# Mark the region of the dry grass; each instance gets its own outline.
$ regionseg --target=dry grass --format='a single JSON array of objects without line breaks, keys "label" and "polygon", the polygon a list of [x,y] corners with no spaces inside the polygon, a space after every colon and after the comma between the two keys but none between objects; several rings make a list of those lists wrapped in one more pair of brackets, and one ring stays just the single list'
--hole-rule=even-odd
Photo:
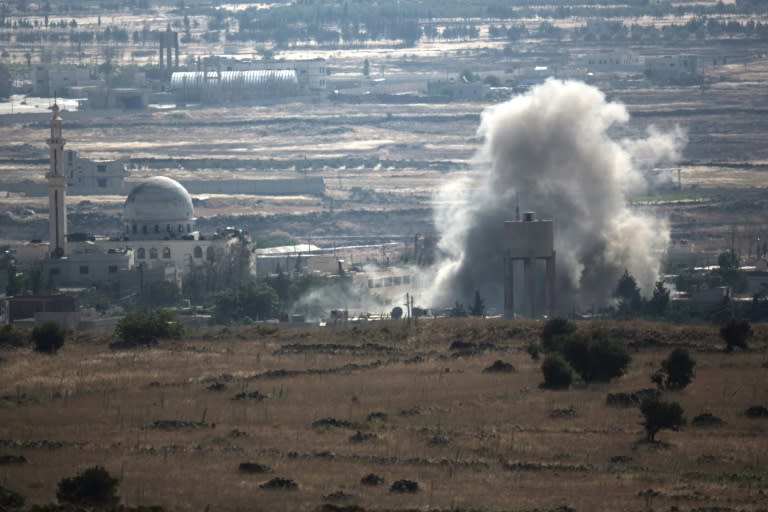
[{"label": "dry grass", "polygon": [[[98,463],[120,478],[120,494],[127,505],[159,505],[175,510],[309,510],[318,508],[327,494],[340,490],[355,496],[354,502],[368,509],[415,509],[545,510],[566,504],[580,511],[645,510],[646,500],[637,493],[650,488],[662,493],[650,503],[656,509],[710,507],[752,511],[767,509],[768,420],[748,420],[742,412],[751,405],[768,403],[764,348],[767,330],[759,325],[753,351],[728,355],[721,352],[716,328],[708,326],[673,326],[640,322],[584,324],[583,328],[603,328],[638,347],[628,374],[616,382],[556,392],[538,389],[541,374],[524,349],[538,334],[541,324],[472,319],[370,324],[313,330],[263,326],[199,333],[186,341],[143,350],[112,351],[92,335],[70,342],[55,356],[43,356],[28,349],[0,351],[0,454],[24,455],[29,463],[0,466],[0,484],[24,494],[32,504],[54,501],[57,481]],[[688,419],[707,410],[727,421],[724,427],[709,429],[691,427],[658,435],[666,449],[635,443],[643,437],[639,410],[606,407],[605,393],[649,387],[649,376],[674,345],[688,345],[698,363],[696,379],[687,390],[668,394],[683,405]],[[455,339],[494,344],[492,349],[456,358],[448,348]],[[275,475],[293,479],[301,486],[298,492],[261,490],[259,485]],[[155,420],[183,420],[211,424],[208,428],[152,429]],[[389,483],[404,478],[419,481],[419,493],[402,495],[388,492]],[[262,463],[275,469],[268,476],[238,473],[238,464],[246,461]],[[516,373],[490,375],[481,371],[499,358],[514,365]],[[312,428],[312,421],[328,417],[349,420],[353,428]],[[360,484],[360,477],[372,472],[385,477],[386,485],[371,488]],[[270,397],[263,401],[231,400],[236,393],[258,391]],[[551,410],[573,407],[576,417],[550,418]],[[354,443],[348,439],[359,430],[376,435],[375,439]],[[226,384],[224,392],[207,389],[215,381]],[[367,420],[370,412],[384,412],[387,418]],[[610,462],[619,454],[632,458],[628,463]],[[446,444],[429,443],[438,434],[450,441]],[[266,371],[296,370],[285,377]],[[509,470],[507,463],[530,464]]]}]

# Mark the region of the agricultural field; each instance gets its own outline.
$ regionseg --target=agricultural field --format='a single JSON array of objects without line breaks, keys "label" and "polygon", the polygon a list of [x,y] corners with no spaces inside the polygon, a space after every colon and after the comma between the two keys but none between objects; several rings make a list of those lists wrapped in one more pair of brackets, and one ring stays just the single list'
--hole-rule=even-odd
[{"label": "agricultural field", "polygon": [[[539,340],[542,323],[493,319],[423,319],[416,322],[378,322],[322,328],[289,328],[270,324],[205,330],[149,348],[109,349],[109,334],[78,333],[56,355],[37,354],[28,346],[0,350],[0,461],[0,484],[26,497],[29,506],[54,502],[58,481],[98,464],[119,480],[118,492],[125,506],[159,506],[166,510],[316,510],[649,511],[758,511],[768,509],[768,418],[745,416],[746,409],[768,406],[766,327],[757,324],[749,349],[726,354],[716,326],[605,321],[576,322],[581,331],[601,330],[630,347],[632,360],[625,376],[604,384],[574,384],[569,390],[543,390],[540,363],[529,356],[529,346]],[[631,393],[651,387],[650,377],[674,347],[687,347],[697,364],[694,381],[684,390],[663,392],[663,399],[679,402],[688,421],[679,431],[661,430],[654,443],[645,441],[641,413],[633,402],[607,404],[608,394]]]}]

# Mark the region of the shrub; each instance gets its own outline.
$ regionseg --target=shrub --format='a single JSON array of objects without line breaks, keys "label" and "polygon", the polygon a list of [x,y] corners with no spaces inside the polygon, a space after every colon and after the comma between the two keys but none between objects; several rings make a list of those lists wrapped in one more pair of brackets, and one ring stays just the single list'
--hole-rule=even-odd
[{"label": "shrub", "polygon": [[62,479],[58,485],[57,498],[59,502],[74,505],[96,507],[115,506],[119,501],[119,496],[116,495],[118,480],[110,475],[103,467],[96,466],[86,470],[74,477]]},{"label": "shrub", "polygon": [[720,330],[720,334],[727,346],[725,351],[732,352],[734,347],[747,348],[747,344],[753,333],[750,323],[745,319],[735,319],[735,318],[728,321]]},{"label": "shrub", "polygon": [[596,333],[590,336],[579,334],[574,334],[563,339],[562,353],[571,366],[585,382],[606,382],[616,377],[623,375],[631,359],[627,348],[622,344],[600,333]]},{"label": "shrub", "polygon": [[25,498],[20,494],[12,490],[0,486],[0,510],[7,511],[21,510],[25,504]]},{"label": "shrub", "polygon": [[57,352],[63,345],[66,337],[66,330],[61,327],[57,324],[52,322],[47,322],[33,329],[31,334],[34,345],[34,350],[38,352],[53,354]]},{"label": "shrub", "polygon": [[683,389],[693,380],[694,370],[696,363],[690,355],[687,349],[678,347],[674,349],[666,359],[661,364],[661,369],[651,378],[660,388],[673,389]]},{"label": "shrub", "polygon": [[13,347],[25,345],[28,341],[29,338],[27,333],[14,328],[11,324],[7,324],[0,327],[0,347],[5,346],[9,346]]},{"label": "shrub", "polygon": [[656,398],[644,400],[641,404],[641,412],[644,418],[643,426],[645,427],[647,441],[655,442],[655,436],[660,430],[665,429],[677,430],[677,428],[685,423],[682,407],[676,402],[665,402]]},{"label": "shrub", "polygon": [[544,326],[541,333],[542,347],[544,351],[559,351],[562,347],[558,342],[562,337],[567,336],[575,332],[576,328],[574,324],[565,318],[556,317],[547,321]]},{"label": "shrub", "polygon": [[159,339],[179,339],[183,334],[183,327],[169,310],[155,310],[148,313],[132,313],[119,320],[115,330],[115,334],[120,346],[130,347],[144,345],[149,346],[157,343]]},{"label": "shrub", "polygon": [[571,385],[573,377],[573,372],[569,364],[558,354],[551,354],[546,357],[542,363],[541,370],[544,377],[543,387],[553,389],[566,389]]}]

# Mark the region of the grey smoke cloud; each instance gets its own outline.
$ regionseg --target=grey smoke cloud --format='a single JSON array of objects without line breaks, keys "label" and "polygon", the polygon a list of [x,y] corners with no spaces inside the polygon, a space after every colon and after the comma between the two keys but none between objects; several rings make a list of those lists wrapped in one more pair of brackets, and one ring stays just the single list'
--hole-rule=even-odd
[{"label": "grey smoke cloud", "polygon": [[649,295],[658,276],[661,256],[669,241],[669,228],[666,220],[628,206],[628,194],[645,190],[647,184],[642,170],[679,158],[686,136],[679,128],[667,133],[651,126],[643,138],[615,140],[609,135],[610,129],[627,124],[630,116],[623,104],[607,101],[603,92],[582,82],[549,80],[526,93],[484,111],[478,133],[484,141],[473,162],[474,171],[467,177],[447,183],[438,194],[435,222],[441,237],[439,248],[441,254],[427,299],[432,304],[451,304],[456,300],[468,302],[477,289],[500,310],[503,287],[502,277],[503,221],[514,219],[517,196],[522,210],[533,210],[539,218],[555,220],[559,303],[564,307],[604,306],[610,303],[618,279],[626,268],[636,279],[643,293]]}]

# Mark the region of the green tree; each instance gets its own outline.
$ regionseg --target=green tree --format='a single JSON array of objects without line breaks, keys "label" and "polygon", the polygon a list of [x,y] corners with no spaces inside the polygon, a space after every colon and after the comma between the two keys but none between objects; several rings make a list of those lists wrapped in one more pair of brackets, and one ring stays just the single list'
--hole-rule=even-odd
[{"label": "green tree", "polygon": [[474,297],[473,303],[470,310],[470,315],[475,316],[484,316],[486,311],[485,309],[485,305],[484,301],[480,295],[478,290],[476,291]]},{"label": "green tree", "polygon": [[47,322],[33,329],[31,334],[35,351],[43,353],[54,354],[63,346],[66,338],[66,330],[61,327],[57,324],[53,322]]},{"label": "green tree", "polygon": [[624,345],[600,332],[596,332],[590,335],[575,333],[565,338],[563,343],[562,354],[577,374],[586,382],[606,382],[624,374],[631,360],[628,350]]},{"label": "green tree", "polygon": [[660,317],[664,316],[668,309],[670,302],[670,291],[664,287],[663,281],[658,281],[655,286],[652,298],[647,303],[646,308],[649,315],[653,317]]},{"label": "green tree", "polygon": [[449,312],[449,317],[466,317],[467,313],[464,305],[456,301],[454,306]]},{"label": "green tree", "polygon": [[123,347],[144,346],[154,345],[161,339],[180,339],[183,334],[183,327],[170,311],[162,309],[158,309],[147,313],[137,312],[126,315],[117,324],[114,334],[118,341],[118,345]]},{"label": "green tree", "polygon": [[726,352],[732,352],[734,347],[747,348],[748,342],[754,333],[749,322],[745,319],[741,319],[731,318],[720,330],[720,335],[726,343]]},{"label": "green tree", "polygon": [[20,276],[17,270],[15,263],[10,261],[7,267],[7,274],[6,295],[11,296],[15,296],[22,292],[22,281]]},{"label": "green tree", "polygon": [[666,359],[662,361],[660,370],[652,376],[652,381],[656,383],[659,387],[669,389],[682,389],[692,382],[696,363],[690,355],[687,349],[679,347],[673,350]]},{"label": "green tree", "polygon": [[214,299],[214,317],[217,322],[226,323],[239,321],[246,318],[264,320],[278,316],[280,303],[277,293],[264,281],[242,284],[232,289],[218,293]]},{"label": "green tree", "polygon": [[635,279],[626,269],[618,282],[615,290],[614,295],[619,301],[619,313],[623,315],[629,315],[636,314],[640,309],[642,305],[642,298]]},{"label": "green tree", "polygon": [[718,259],[718,265],[721,271],[729,271],[738,270],[739,266],[739,261],[737,255],[732,251],[727,251],[719,254]]},{"label": "green tree", "polygon": [[180,292],[175,282],[162,280],[160,281],[153,281],[145,284],[141,293],[142,304],[148,307],[153,308],[174,306],[179,302],[180,296]]},{"label": "green tree", "polygon": [[0,347],[6,346],[9,347],[16,347],[25,345],[29,340],[29,334],[21,331],[10,324],[7,324],[0,327]]},{"label": "green tree", "polygon": [[573,378],[573,371],[570,365],[558,354],[549,354],[542,363],[541,369],[544,379],[543,387],[551,389],[566,389],[571,385]]},{"label": "green tree", "polygon": [[11,96],[13,90],[12,85],[12,77],[10,72],[6,66],[0,63],[0,99],[5,99]]},{"label": "green tree", "polygon": [[559,351],[562,347],[562,338],[575,332],[577,327],[566,318],[556,317],[549,320],[544,324],[541,335],[542,347],[545,352],[552,351]]},{"label": "green tree", "polygon": [[64,478],[59,482],[56,496],[60,503],[79,506],[105,508],[117,505],[120,499],[117,493],[118,480],[110,475],[103,467],[95,466],[86,470],[74,477]]},{"label": "green tree", "polygon": [[667,402],[656,399],[646,399],[641,404],[640,410],[644,418],[643,424],[646,434],[646,439],[654,443],[656,434],[661,430],[665,429],[678,430],[679,427],[685,424],[682,407],[676,402]]},{"label": "green tree", "polygon": [[460,79],[465,82],[469,83],[477,81],[478,79],[477,75],[474,74],[469,68],[465,68],[460,74]]},{"label": "green tree", "polygon": [[711,272],[708,284],[712,287],[720,286],[724,285],[730,287],[734,292],[739,293],[745,291],[748,287],[748,280],[745,272],[741,271],[739,267],[739,260],[736,254],[731,251],[721,253],[718,257],[718,264],[719,268]]}]

